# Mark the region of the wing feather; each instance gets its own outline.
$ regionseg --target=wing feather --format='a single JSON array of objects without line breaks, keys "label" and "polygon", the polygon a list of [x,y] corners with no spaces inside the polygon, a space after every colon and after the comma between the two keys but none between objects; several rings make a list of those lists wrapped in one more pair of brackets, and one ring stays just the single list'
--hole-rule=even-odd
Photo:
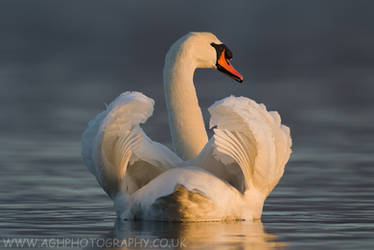
[{"label": "wing feather", "polygon": [[[289,158],[291,151],[291,140],[289,128],[281,124],[281,120],[279,114],[274,111],[268,112],[264,104],[258,104],[253,100],[243,97],[236,97],[230,96],[213,104],[209,109],[211,116],[210,127],[214,129],[214,135],[198,157],[193,160],[194,163],[216,174],[217,176],[226,180],[243,192],[249,188],[253,187],[268,195],[278,182],[283,174],[285,165]],[[239,168],[244,178],[237,177],[238,172],[231,169],[233,168]],[[237,183],[241,181],[244,183]]]},{"label": "wing feather", "polygon": [[166,147],[149,139],[139,125],[143,123],[152,115],[154,102],[153,100],[138,92],[125,92],[118,97],[108,106],[106,110],[99,114],[90,122],[88,127],[82,136],[82,154],[84,161],[91,173],[95,175],[99,183],[108,194],[113,198],[118,191],[124,192],[130,194],[136,191],[158,175],[168,169],[175,166],[181,162],[180,158]]}]

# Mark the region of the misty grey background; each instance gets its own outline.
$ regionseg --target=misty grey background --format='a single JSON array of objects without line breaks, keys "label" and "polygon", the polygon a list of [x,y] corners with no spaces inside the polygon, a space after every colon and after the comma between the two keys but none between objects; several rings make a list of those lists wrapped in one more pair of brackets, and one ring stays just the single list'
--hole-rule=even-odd
[{"label": "misty grey background", "polygon": [[[0,151],[1,183],[0,208],[4,215],[1,222],[2,234],[14,235],[47,234],[68,235],[83,231],[92,236],[109,231],[115,217],[110,202],[85,168],[80,158],[80,137],[88,122],[121,92],[135,89],[156,100],[155,112],[144,127],[151,139],[170,145],[170,140],[162,84],[162,70],[165,53],[173,42],[189,31],[210,31],[219,37],[233,52],[233,64],[245,78],[243,86],[214,70],[198,70],[194,76],[201,107],[208,122],[206,108],[217,100],[232,94],[238,96],[242,95],[266,104],[270,110],[278,110],[284,123],[290,127],[294,143],[292,158],[287,166],[285,176],[265,204],[263,220],[266,230],[279,236],[282,241],[291,242],[291,246],[307,247],[310,239],[326,241],[311,247],[328,248],[344,240],[345,247],[356,249],[373,245],[368,234],[373,232],[373,185],[374,109],[374,2],[370,1],[257,1],[6,1],[0,1]],[[59,226],[62,221],[73,228]],[[325,237],[317,236],[324,231]]]},{"label": "misty grey background", "polygon": [[[190,31],[211,31],[230,47],[234,54],[234,64],[245,77],[244,85],[240,86],[217,72],[206,70],[197,73],[195,79],[202,107],[205,108],[216,100],[230,94],[247,96],[264,103],[271,109],[277,109],[292,128],[297,146],[298,132],[309,128],[307,123],[301,124],[295,112],[304,116],[319,115],[327,110],[348,112],[354,107],[371,108],[373,104],[372,70],[374,59],[373,3],[368,1],[241,1],[216,3],[212,1],[190,1],[184,4],[172,1],[143,1],[137,2],[106,1],[105,3],[93,1],[2,1],[0,12],[0,65],[2,92],[1,99],[3,106],[2,133],[18,133],[22,130],[66,133],[66,126],[84,129],[84,124],[71,124],[58,110],[62,106],[70,112],[83,108],[82,103],[99,110],[121,92],[128,90],[139,90],[156,100],[156,113],[165,111],[162,89],[162,71],[164,56],[169,46],[181,36]],[[58,131],[44,131],[49,124],[56,121],[64,123]],[[18,122],[22,115],[36,118],[26,124]],[[169,139],[156,133],[154,137],[164,142]],[[319,114],[311,114],[310,109],[320,107]],[[320,123],[327,123],[326,117],[316,117]],[[9,106],[16,109],[9,112]],[[93,117],[91,112],[86,118]],[[80,134],[71,134],[74,138]]]}]

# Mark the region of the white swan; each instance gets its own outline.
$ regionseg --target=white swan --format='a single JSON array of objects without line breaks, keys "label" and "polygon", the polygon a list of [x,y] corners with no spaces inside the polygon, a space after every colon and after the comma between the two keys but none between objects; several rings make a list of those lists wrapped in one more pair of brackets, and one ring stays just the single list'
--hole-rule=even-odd
[{"label": "white swan", "polygon": [[260,218],[264,201],[283,175],[284,167],[290,156],[291,141],[289,128],[283,125],[277,112],[268,112],[263,104],[259,104],[248,98],[231,96],[217,102],[210,107],[210,127],[214,127],[214,136],[208,140],[193,81],[193,75],[196,68],[216,68],[240,82],[244,79],[232,66],[229,61],[232,56],[231,51],[211,33],[189,33],[173,44],[167,53],[164,70],[164,86],[172,140],[176,154],[164,146],[151,140],[140,127],[152,114],[154,101],[138,92],[125,92],[116,99],[101,113],[92,120],[82,137],[82,155],[87,167],[96,177],[99,183],[113,200],[118,216],[123,219],[134,219],[180,221],[251,220]]}]

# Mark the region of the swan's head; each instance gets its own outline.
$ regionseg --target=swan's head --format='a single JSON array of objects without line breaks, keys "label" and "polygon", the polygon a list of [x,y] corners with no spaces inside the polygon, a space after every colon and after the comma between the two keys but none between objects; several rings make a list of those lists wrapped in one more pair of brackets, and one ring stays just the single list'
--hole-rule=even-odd
[{"label": "swan's head", "polygon": [[170,49],[166,61],[171,56],[176,59],[180,56],[186,57],[188,56],[194,64],[194,67],[199,68],[214,68],[224,73],[239,82],[243,82],[243,76],[231,65],[230,61],[233,56],[231,50],[217,38],[214,34],[207,32],[190,32],[177,41]]}]

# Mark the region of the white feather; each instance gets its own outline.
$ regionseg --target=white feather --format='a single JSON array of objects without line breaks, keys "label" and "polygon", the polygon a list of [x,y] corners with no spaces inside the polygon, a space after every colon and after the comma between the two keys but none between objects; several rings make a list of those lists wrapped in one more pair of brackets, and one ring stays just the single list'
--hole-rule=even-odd
[{"label": "white feather", "polygon": [[119,217],[129,219],[144,219],[178,221],[192,221],[250,219],[260,218],[264,201],[281,177],[291,152],[291,140],[289,128],[281,124],[280,115],[274,111],[268,112],[265,106],[248,98],[231,96],[217,102],[210,107],[210,127],[214,128],[214,136],[208,140],[193,81],[193,75],[196,68],[215,68],[216,52],[211,43],[221,43],[212,33],[189,33],[174,44],[167,54],[164,71],[164,83],[166,100],[169,116],[169,122],[174,148],[179,156],[164,146],[151,140],[140,127],[153,113],[154,101],[139,92],[125,92],[118,97],[90,122],[82,137],[82,157],[90,172],[95,175],[99,183],[114,201],[114,206]]}]

